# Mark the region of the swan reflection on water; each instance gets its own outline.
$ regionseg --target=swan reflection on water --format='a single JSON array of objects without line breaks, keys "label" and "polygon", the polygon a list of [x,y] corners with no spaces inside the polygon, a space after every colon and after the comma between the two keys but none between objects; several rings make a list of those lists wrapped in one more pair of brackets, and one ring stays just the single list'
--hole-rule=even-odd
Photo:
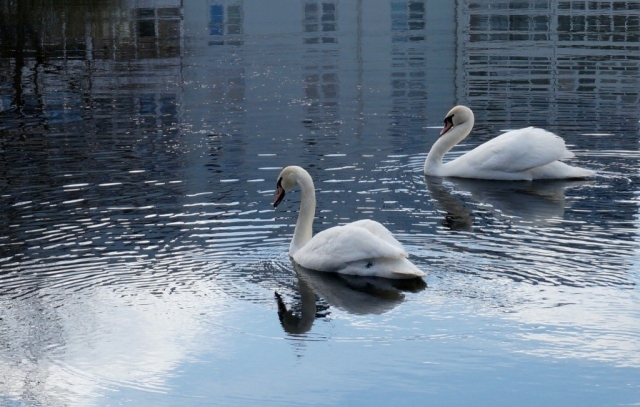
[{"label": "swan reflection on water", "polygon": [[331,306],[353,314],[382,314],[392,309],[401,303],[405,298],[404,292],[418,292],[424,290],[427,286],[426,282],[420,278],[408,279],[390,279],[375,277],[365,277],[316,271],[307,269],[292,262],[298,279],[298,289],[300,297],[299,312],[293,312],[295,307],[287,308],[281,295],[277,291],[275,295],[278,307],[278,316],[284,330],[291,334],[302,334],[310,330],[316,317],[316,295],[324,300]]},{"label": "swan reflection on water", "polygon": [[490,206],[495,215],[503,215],[536,225],[550,224],[553,219],[563,219],[565,209],[565,188],[580,186],[591,182],[582,180],[499,181],[456,178],[444,178],[426,176],[424,181],[431,196],[435,201],[436,208],[447,213],[442,225],[453,230],[464,230],[471,231],[473,227],[473,218],[472,211],[454,190],[468,196],[477,204]]}]

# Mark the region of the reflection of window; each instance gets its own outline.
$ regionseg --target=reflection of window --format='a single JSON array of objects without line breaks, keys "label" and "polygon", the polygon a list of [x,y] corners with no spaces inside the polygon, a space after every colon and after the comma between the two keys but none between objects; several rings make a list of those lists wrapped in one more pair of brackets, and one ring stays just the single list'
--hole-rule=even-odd
[{"label": "reflection of window", "polygon": [[244,78],[241,73],[232,71],[230,72],[218,72],[219,76],[213,77],[212,89],[211,93],[213,99],[222,103],[227,104],[230,102],[234,103],[243,102],[245,95],[245,85]]},{"label": "reflection of window", "polygon": [[335,35],[327,34],[337,31],[337,19],[336,4],[334,0],[331,2],[307,2],[304,6],[304,31],[306,35],[304,39],[305,43],[310,44],[321,43],[336,43],[337,39]]},{"label": "reflection of window", "polygon": [[155,94],[141,94],[139,100],[140,105],[139,109],[140,115],[152,115],[155,111],[156,106],[155,99]]},{"label": "reflection of window", "polygon": [[136,10],[137,24],[137,31],[138,37],[156,37],[155,28],[155,9],[141,8]]},{"label": "reflection of window", "polygon": [[4,95],[0,97],[0,112],[5,111],[10,109],[13,101],[12,97],[7,95]]},{"label": "reflection of window", "polygon": [[518,40],[522,41],[535,40],[549,40],[548,34],[550,27],[550,18],[548,15],[506,14],[484,14],[479,13],[470,15],[470,38],[472,42],[502,40]]},{"label": "reflection of window", "polygon": [[308,121],[308,127],[315,127],[320,125],[327,126],[338,126],[337,121],[339,105],[339,80],[337,58],[337,52],[314,52],[316,51],[313,47],[305,56],[306,63],[304,81],[304,92],[306,100],[305,107],[306,112],[305,117]]},{"label": "reflection of window", "polygon": [[142,21],[138,21],[138,36],[141,37],[155,37],[155,21],[153,20],[140,20]]},{"label": "reflection of window", "polygon": [[333,73],[313,74],[308,74],[305,78],[305,94],[308,99],[317,100],[322,100],[326,101],[330,99],[336,99],[338,96],[338,79],[336,73],[332,72]]},{"label": "reflection of window", "polygon": [[222,5],[211,5],[210,8],[209,35],[223,35],[224,31],[224,13]]},{"label": "reflection of window", "polygon": [[137,41],[137,49],[138,57],[144,58],[165,57],[173,57],[179,55],[180,51],[180,42],[181,30],[180,26],[182,17],[180,8],[172,7],[164,8],[142,8],[134,9],[134,19]]},{"label": "reflection of window", "polygon": [[[242,117],[245,113],[245,81],[246,73],[244,68],[234,67],[222,67],[218,66],[215,70],[211,71],[208,81],[208,93],[207,98],[212,119],[208,124],[222,131],[233,133],[244,133],[243,129],[245,121]],[[226,117],[230,119],[226,122],[222,123],[216,120],[220,117]],[[233,156],[229,157],[225,157],[225,160],[234,160]],[[237,158],[242,159],[243,154],[239,154]],[[224,141],[226,149],[228,146],[227,141]]]},{"label": "reflection of window", "polygon": [[394,34],[393,38],[393,42],[422,41],[425,39],[425,17],[426,13],[425,0],[418,1],[392,1],[391,6],[392,30]]},{"label": "reflection of window", "polygon": [[477,2],[470,5],[471,13],[469,17],[470,42],[493,41],[548,41],[552,23],[551,13],[531,12],[535,10],[549,10],[548,0],[515,0],[499,5],[489,2]]},{"label": "reflection of window", "polygon": [[[569,14],[562,14],[558,16],[558,38],[562,41],[573,41],[634,42],[640,41],[640,36],[638,32],[640,28],[640,16],[636,14],[622,14],[618,15],[610,10],[608,15],[599,10],[597,14],[593,13]],[[604,4],[612,5],[608,2],[597,3],[602,9]],[[640,9],[640,3],[632,3],[636,9]],[[624,2],[617,2],[613,4],[624,4]],[[629,8],[632,9],[630,3]]]},{"label": "reflection of window", "polygon": [[150,117],[160,121],[163,124],[169,125],[178,122],[177,99],[175,94],[155,93],[144,93],[139,96],[139,110],[140,116],[149,118]]},{"label": "reflection of window", "polygon": [[227,22],[227,34],[242,34],[242,24],[241,7],[238,5],[229,5],[227,9],[228,13]]},{"label": "reflection of window", "polygon": [[224,44],[239,45],[243,43],[242,39],[232,37],[243,33],[242,22],[243,24],[242,6],[235,4],[225,6],[218,4],[210,5],[209,14],[209,35],[214,36],[232,36],[225,39],[220,38],[209,42],[210,45],[222,45]]},{"label": "reflection of window", "polygon": [[391,76],[391,94],[392,108],[390,113],[391,133],[396,134],[403,132],[418,134],[427,124],[424,113],[427,109],[427,87],[426,62],[424,47],[424,43],[394,43],[392,57],[393,68]]}]

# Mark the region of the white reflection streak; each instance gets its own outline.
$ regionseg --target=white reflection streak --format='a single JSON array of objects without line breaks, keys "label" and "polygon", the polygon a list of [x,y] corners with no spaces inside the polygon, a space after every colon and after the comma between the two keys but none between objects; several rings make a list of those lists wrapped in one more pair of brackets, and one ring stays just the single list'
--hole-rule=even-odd
[{"label": "white reflection streak", "polygon": [[537,300],[534,307],[530,304],[514,313],[508,315],[507,318],[527,325],[517,335],[528,341],[534,341],[523,349],[515,349],[515,351],[540,356],[549,356],[559,358],[574,358],[611,363],[617,366],[640,367],[640,310],[635,313],[629,312],[640,305],[640,296],[637,291],[604,287],[571,289],[567,287],[557,288],[546,288],[542,294],[537,286],[530,286],[525,290],[531,298],[544,294],[544,305]]},{"label": "white reflection streak", "polygon": [[[222,331],[212,336],[210,322],[213,318],[218,322],[225,317],[221,310],[229,310],[219,304],[221,297],[214,295],[200,296],[196,292],[211,291],[211,287],[204,287],[200,290],[192,286],[188,292],[170,295],[155,295],[138,291],[134,298],[108,287],[96,287],[89,302],[85,296],[63,300],[64,305],[54,310],[42,310],[43,303],[37,299],[11,300],[12,316],[21,315],[7,322],[7,331],[0,332],[3,342],[11,334],[13,344],[0,350],[0,394],[19,399],[27,397],[47,405],[91,405],[107,391],[125,387],[151,392],[165,392],[169,390],[166,381],[179,366],[205,351],[222,350],[225,340]],[[61,294],[69,297],[68,291]]]}]

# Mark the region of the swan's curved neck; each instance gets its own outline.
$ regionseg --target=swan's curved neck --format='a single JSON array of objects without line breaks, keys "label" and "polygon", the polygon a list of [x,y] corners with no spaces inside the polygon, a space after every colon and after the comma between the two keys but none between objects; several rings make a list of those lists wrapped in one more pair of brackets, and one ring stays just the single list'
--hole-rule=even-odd
[{"label": "swan's curved neck", "polygon": [[444,155],[456,145],[467,137],[474,125],[474,120],[473,117],[453,127],[439,138],[432,147],[425,161],[424,169],[425,175],[442,176],[446,176],[442,172],[442,160]]},{"label": "swan's curved neck", "polygon": [[294,235],[290,245],[289,254],[292,256],[307,243],[312,239],[312,226],[315,213],[316,201],[314,184],[310,176],[306,174],[299,174],[297,182],[301,190],[301,204],[299,213],[294,232]]}]

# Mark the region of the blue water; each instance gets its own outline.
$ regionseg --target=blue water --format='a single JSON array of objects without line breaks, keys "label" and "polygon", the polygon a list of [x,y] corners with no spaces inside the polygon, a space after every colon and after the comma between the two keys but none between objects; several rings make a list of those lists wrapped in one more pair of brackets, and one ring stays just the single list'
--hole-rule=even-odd
[{"label": "blue water", "polygon": [[[0,47],[0,406],[311,405],[577,405],[584,406],[640,404],[640,310],[638,252],[640,10],[635,2],[592,1],[473,3],[379,1],[373,2],[176,2],[166,0],[137,4],[5,2]],[[291,192],[275,211],[272,206],[278,173],[285,165],[302,165],[314,178],[318,202],[314,232],[361,218],[377,219],[392,231],[427,277],[409,282],[341,277],[296,268],[286,254],[299,208],[300,192]],[[475,111],[476,129],[447,158],[460,155],[505,130],[534,125],[559,133],[577,156],[570,163],[599,171],[595,178],[583,181],[503,182],[424,178],[421,168],[447,111],[456,104],[466,104]]]}]

